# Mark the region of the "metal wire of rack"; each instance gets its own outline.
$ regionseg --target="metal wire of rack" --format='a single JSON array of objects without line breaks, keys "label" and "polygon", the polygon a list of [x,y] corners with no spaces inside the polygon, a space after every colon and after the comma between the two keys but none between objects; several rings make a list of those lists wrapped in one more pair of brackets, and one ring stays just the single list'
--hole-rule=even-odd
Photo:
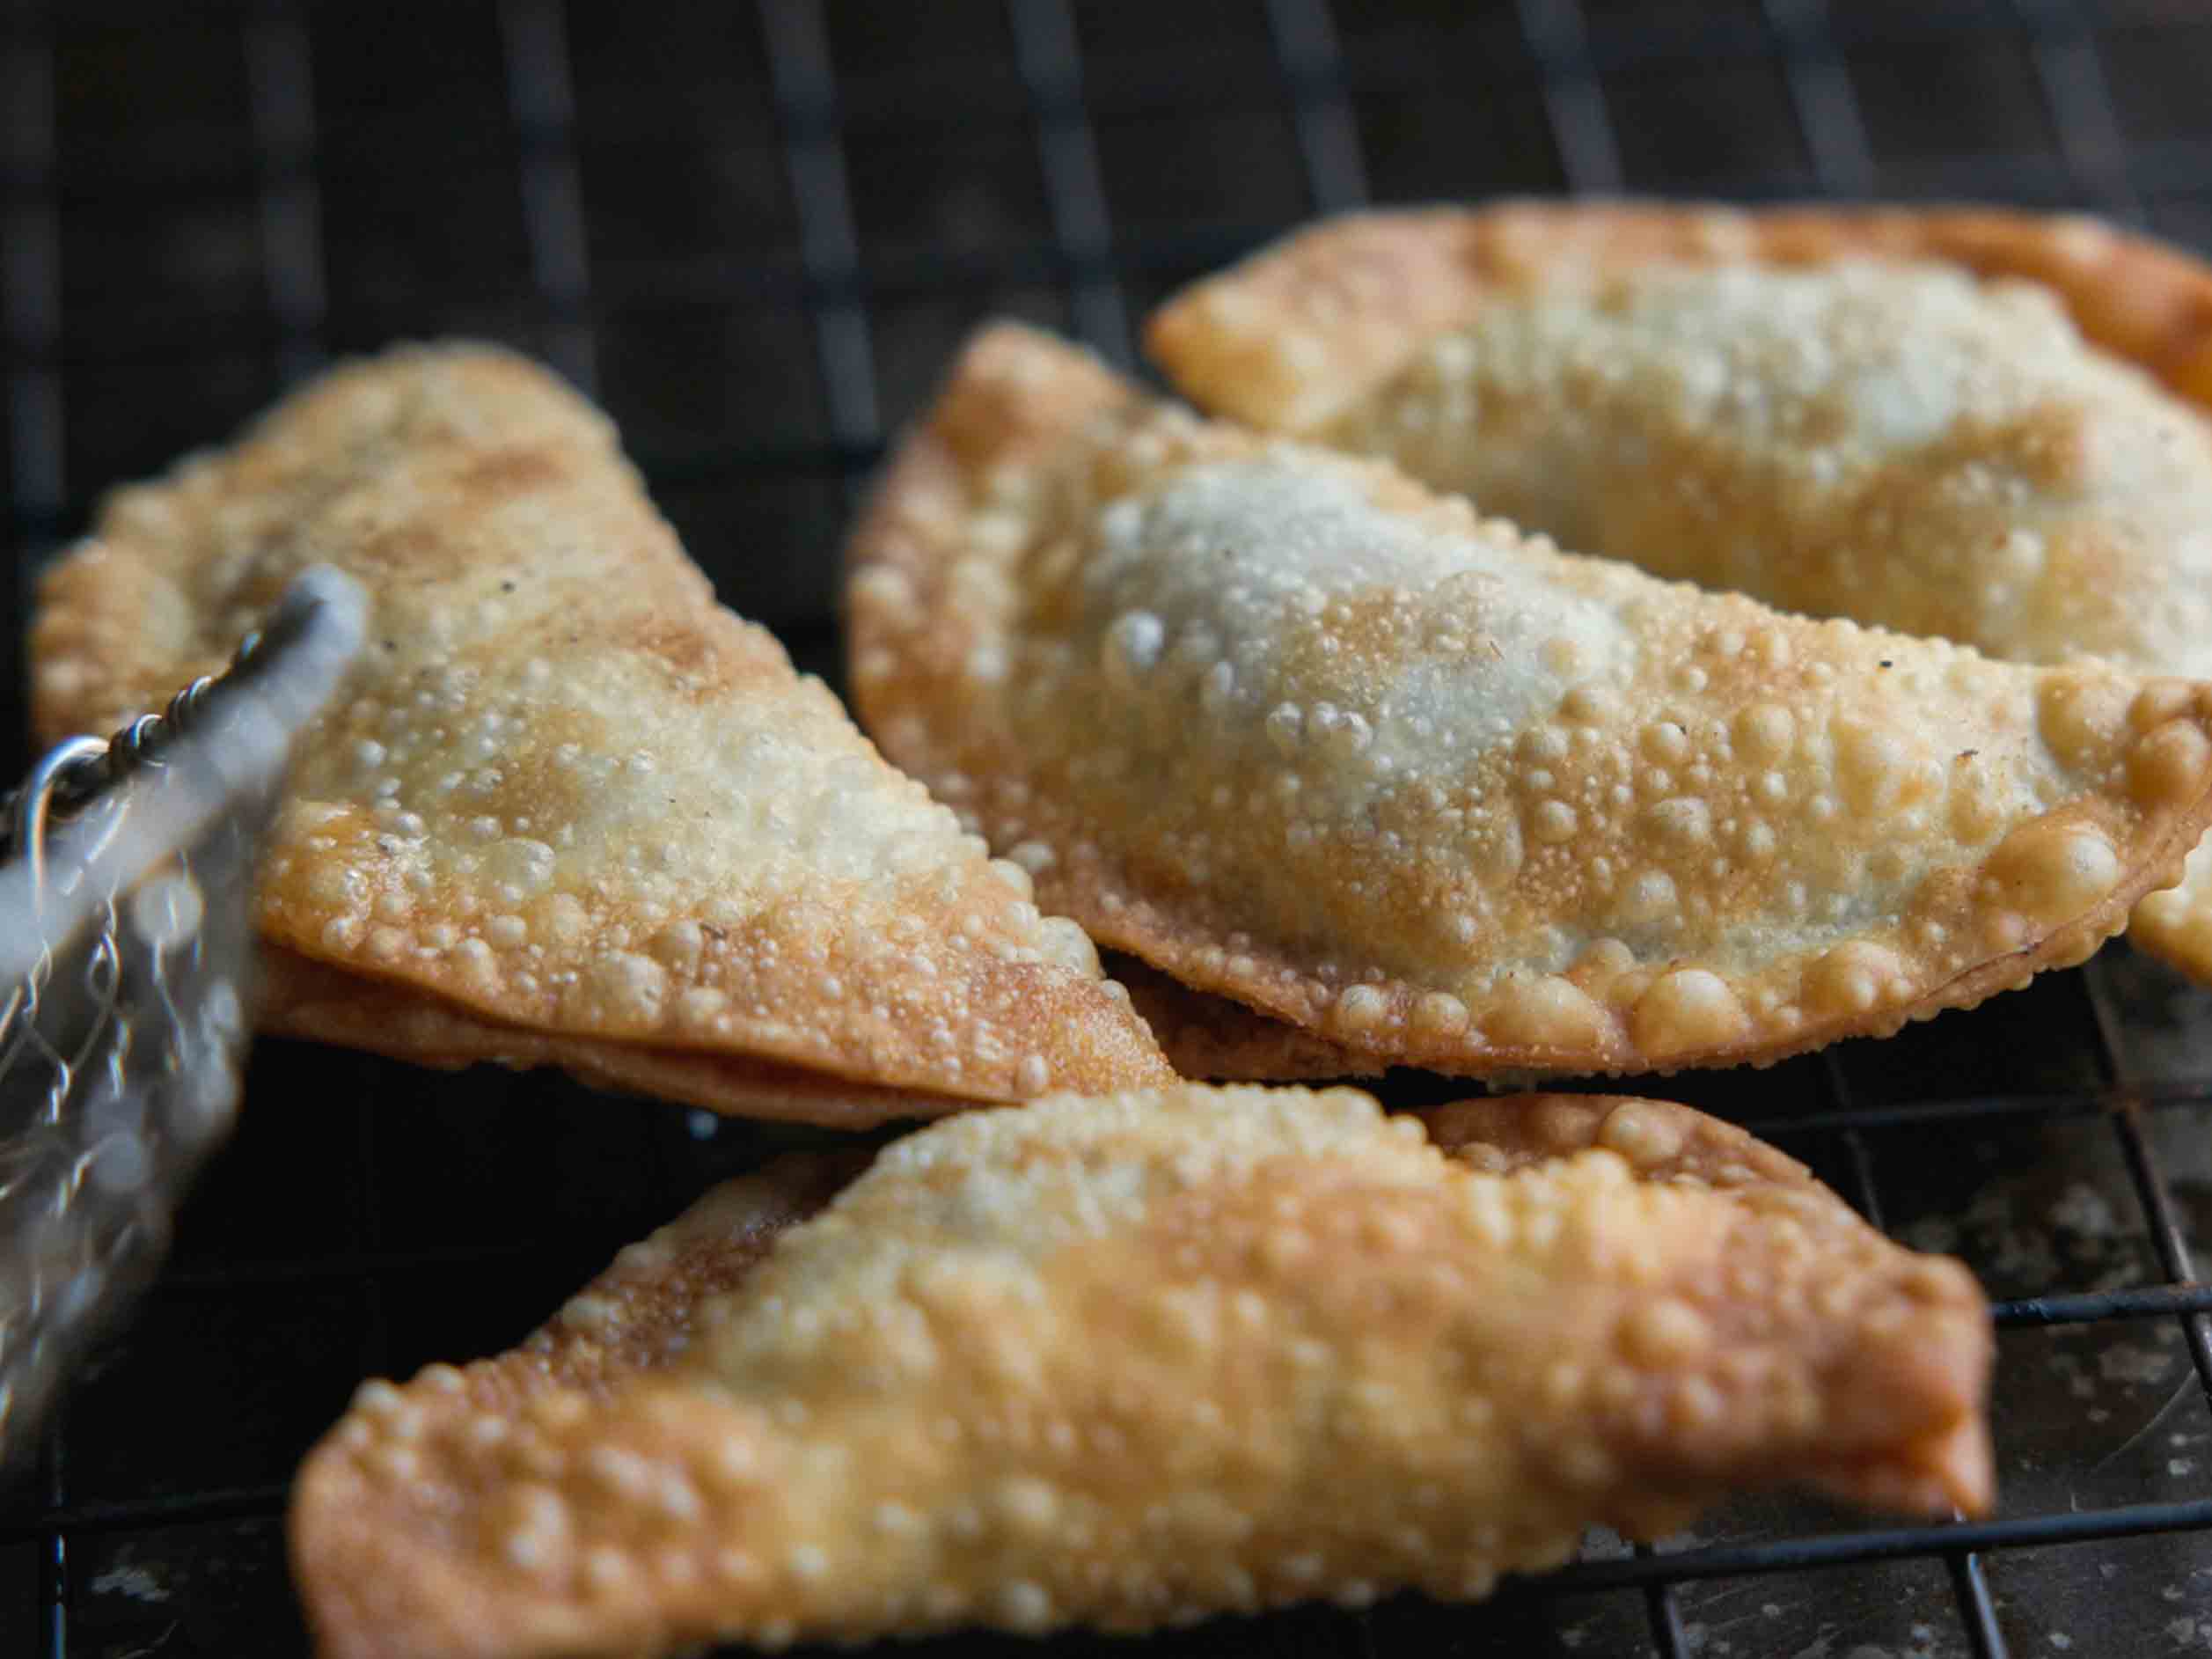
[{"label": "metal wire of rack", "polygon": [[[962,327],[999,305],[1043,315],[1123,363],[1149,299],[1315,211],[1503,189],[1981,197],[2095,210],[2189,240],[2212,241],[2212,112],[2186,108],[2212,60],[2212,31],[2182,1],[1925,0],[1909,8],[1778,0],[1721,6],[1541,0],[1470,11],[1274,0],[1215,8],[1029,0],[903,13],[796,0],[659,19],[673,42],[641,55],[597,3],[531,0],[346,20],[293,0],[168,15],[122,5],[75,16],[22,0],[0,13],[0,378],[6,388],[4,488],[18,621],[41,557],[86,516],[89,489],[209,438],[333,353],[431,328],[491,332],[536,350],[613,407],[663,502],[730,601],[778,627],[802,664],[835,676],[830,554],[839,518]],[[2212,1643],[2212,1485],[2180,1451],[2212,1439],[2212,1288],[2197,1282],[2188,1234],[2212,1200],[2208,1000],[2120,952],[1967,1016],[1773,1070],[1654,1084],[1747,1122],[1813,1163],[1876,1222],[1968,1253],[1999,1297],[1998,1431],[2049,1456],[2006,1455],[2007,1505],[1994,1520],[1939,1527],[1871,1525],[1800,1507],[1754,1508],[1712,1535],[1633,1549],[1595,1538],[1581,1560],[1478,1608],[1315,1609],[1163,1641],[1211,1652],[1636,1651],[1666,1655],[1827,1650],[1993,1655]],[[431,1077],[366,1058],[270,1044],[258,1061],[242,1136],[187,1215],[175,1260],[132,1330],[83,1381],[34,1471],[0,1488],[0,1649],[49,1655],[292,1652],[301,1641],[281,1565],[284,1476],[356,1380],[511,1341],[610,1253],[707,1185],[792,1139],[660,1107],[614,1106],[544,1078]],[[1984,1201],[2025,1167],[2061,1184],[2032,1198]],[[0,684],[21,683],[20,627],[0,631]],[[155,70],[200,89],[190,97],[143,98]],[[2110,1545],[2092,1576],[2046,1564]],[[198,224],[197,240],[157,229],[172,210]]]}]

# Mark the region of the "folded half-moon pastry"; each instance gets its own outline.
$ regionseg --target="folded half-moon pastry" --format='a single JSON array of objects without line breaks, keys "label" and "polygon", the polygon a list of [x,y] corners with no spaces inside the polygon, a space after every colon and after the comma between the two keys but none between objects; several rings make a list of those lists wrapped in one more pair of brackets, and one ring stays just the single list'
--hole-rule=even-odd
[{"label": "folded half-moon pastry", "polygon": [[1003,326],[970,345],[934,412],[906,440],[856,537],[849,593],[855,705],[889,754],[954,804],[1099,941],[1376,1057],[1455,1072],[1628,1070],[1768,1059],[1979,999],[2093,951],[2145,890],[2172,879],[2212,811],[2211,689],[2141,679],[2094,662],[2047,671],[1993,662],[1959,646],[1799,618],[1552,548],[1378,464],[1212,423],[1146,398],[1082,353],[1031,331]]},{"label": "folded half-moon pastry", "polygon": [[846,1640],[982,1624],[1030,1633],[1076,1623],[1132,1631],[1327,1595],[1356,1605],[1403,1585],[1456,1599],[1486,1595],[1499,1575],[1560,1562],[1593,1521],[1653,1536],[1729,1491],[1792,1483],[1915,1514],[1986,1508],[1992,1478],[1981,1402],[1992,1346],[1982,1298],[1963,1267],[1887,1242],[1795,1164],[1739,1131],[1675,1105],[1571,1097],[1491,1103],[1394,1121],[1362,1093],[1184,1087],[964,1116],[900,1141],[833,1200],[849,1164],[793,1161],[717,1190],[618,1262],[524,1346],[498,1359],[368,1385],[301,1472],[289,1523],[293,1560],[312,1626],[328,1659],[454,1659],[666,1652],[713,1640]]},{"label": "folded half-moon pastry", "polygon": [[1166,1080],[1166,1064],[1075,923],[1040,916],[1020,867],[993,861],[922,788],[886,765],[818,679],[799,676],[770,635],[724,609],[649,503],[605,420],[543,371],[502,351],[470,347],[401,350],[330,373],[265,416],[232,447],[109,496],[92,535],[45,577],[33,640],[35,722],[43,735],[109,729],[216,666],[298,569],[325,561],[361,579],[374,606],[368,648],[341,699],[304,740],[264,866],[257,922],[273,951],[265,1027],[443,1063],[563,1064],[591,1078],[732,1111],[853,1123],[1074,1087],[1096,1090]]},{"label": "folded half-moon pastry", "polygon": [[[1513,203],[1491,209],[1361,215],[1308,230],[1178,297],[1152,321],[1150,344],[1178,384],[1203,405],[1258,426],[1374,456],[1565,545],[1791,608],[1962,641],[1996,657],[2051,664],[2092,652],[2142,672],[2212,675],[2212,270],[2174,252],[2087,222],[1994,212],[1798,209],[1753,214],[1703,207]],[[2132,937],[2194,976],[2212,982],[2212,849],[2203,850],[2181,888],[2142,903]]]}]

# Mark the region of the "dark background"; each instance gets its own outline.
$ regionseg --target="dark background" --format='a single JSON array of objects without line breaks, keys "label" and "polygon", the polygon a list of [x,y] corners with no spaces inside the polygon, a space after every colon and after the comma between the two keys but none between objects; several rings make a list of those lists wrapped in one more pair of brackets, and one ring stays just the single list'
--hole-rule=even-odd
[{"label": "dark background", "polygon": [[[1331,5],[1325,0],[967,4],[176,5],[0,2],[0,475],[19,626],[0,630],[1,728],[20,763],[18,632],[39,561],[84,523],[99,490],[215,441],[319,363],[404,337],[486,334],[544,355],[604,401],[721,593],[834,679],[837,545],[855,491],[974,321],[1003,312],[1060,327],[1126,363],[1132,327],[1162,294],[1300,219],[1361,203],[1571,191],[1990,200],[2098,212],[2212,248],[2212,10],[2189,0],[1853,3]],[[1684,1654],[1858,1659],[2212,1649],[2212,1295],[2187,1286],[2186,1237],[2212,1223],[2212,998],[2120,948],[1978,1011],[1773,1069],[1653,1085],[1759,1125],[1905,1238],[1965,1255],[2003,1305],[1995,1411],[2005,1490],[1998,1520],[1976,1532],[1905,1531],[1793,1503],[1740,1504],[1649,1559],[1594,1537],[1584,1564],[1474,1610],[1397,1600],[1363,1615],[1311,1610],[1159,1640],[1148,1650],[1276,1654]],[[258,1052],[242,1131],[191,1206],[169,1274],[83,1378],[39,1467],[0,1486],[0,1655],[255,1655],[301,1650],[280,1531],[288,1474],[360,1378],[508,1346],[626,1243],[769,1148],[803,1139],[496,1072],[452,1077],[275,1042]]]}]

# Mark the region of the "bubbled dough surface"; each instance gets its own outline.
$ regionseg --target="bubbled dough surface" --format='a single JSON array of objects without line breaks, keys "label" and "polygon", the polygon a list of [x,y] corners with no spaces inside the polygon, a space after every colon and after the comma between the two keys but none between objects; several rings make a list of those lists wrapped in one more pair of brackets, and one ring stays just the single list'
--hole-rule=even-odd
[{"label": "bubbled dough surface", "polygon": [[[1981,213],[1773,213],[1515,205],[1485,212],[1359,216],[1307,231],[1175,300],[1152,324],[1153,346],[1187,390],[1244,418],[1374,455],[1570,546],[1797,609],[1956,639],[2011,659],[2048,664],[2093,652],[2143,672],[2212,675],[2212,269],[2087,221]],[[2212,983],[2212,849],[2198,849],[2180,886],[2138,907],[2131,936],[2185,972]]]},{"label": "bubbled dough surface", "polygon": [[1089,943],[1074,923],[1039,916],[1020,870],[995,863],[923,789],[886,766],[818,680],[796,675],[773,639],[722,608],[646,498],[606,420],[532,364],[487,349],[406,349],[330,374],[264,418],[238,446],[109,497],[93,536],[47,577],[33,637],[35,702],[42,732],[105,729],[214,667],[300,568],[326,559],[363,579],[376,606],[370,646],[341,701],[305,738],[264,868],[258,921],[266,937],[297,955],[439,998],[495,1024],[683,1051],[733,1053],[956,1098],[1014,1099],[1058,1083],[1100,1087],[1168,1075],[1140,1024],[1102,982]]},{"label": "bubbled dough surface", "polygon": [[[1415,1119],[1388,1120],[1365,1095],[1192,1087],[967,1116],[898,1142],[812,1222],[824,1178],[799,1164],[718,1193],[622,1259],[522,1350],[462,1370],[435,1366],[404,1388],[371,1383],[304,1468],[291,1519],[294,1554],[313,1624],[333,1659],[664,1649],[710,1637],[833,1639],[981,1624],[1034,1632],[1075,1621],[1130,1630],[1327,1595],[1357,1605],[1407,1583],[1455,1599],[1486,1595],[1499,1573],[1564,1560],[1593,1520],[1644,1533],[1673,1526],[1723,1491],[1793,1480],[1915,1513],[1987,1505],[1990,1463],[1980,1410],[1990,1349],[1985,1304],[1963,1269],[1886,1242],[1789,1160],[1687,1109],[1647,1102],[1542,1097],[1446,1110],[1432,1145]],[[765,1232],[791,1227],[758,1266]]]},{"label": "bubbled dough surface", "polygon": [[1812,271],[1756,267],[1645,268],[1580,293],[1558,289],[1498,297],[1466,327],[1439,337],[1405,371],[1343,412],[1317,435],[1331,445],[1384,456],[1430,485],[1471,495],[1483,510],[1654,572],[1740,591],[1784,607],[1952,638],[2017,660],[2052,663],[2095,653],[2138,668],[2201,677],[2212,672],[2212,426],[2143,373],[2089,347],[2053,295],[2017,283],[1989,288],[1954,268],[1853,261]]},{"label": "bubbled dough surface", "polygon": [[975,345],[863,526],[853,591],[855,698],[889,753],[930,781],[1100,938],[1363,1051],[1445,1069],[1621,1069],[1769,1057],[1981,997],[2095,948],[2148,885],[2170,879],[2208,813],[2205,694],[2176,683],[2151,691],[2101,665],[2029,672],[1949,645],[1802,620],[1553,550],[1381,467],[1242,433],[1140,402],[1070,348],[1004,328]]}]

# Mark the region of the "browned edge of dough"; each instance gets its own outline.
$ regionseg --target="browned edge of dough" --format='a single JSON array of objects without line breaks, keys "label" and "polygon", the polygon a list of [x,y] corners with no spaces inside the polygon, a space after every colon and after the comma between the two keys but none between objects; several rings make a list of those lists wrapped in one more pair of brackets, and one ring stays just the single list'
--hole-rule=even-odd
[{"label": "browned edge of dough", "polygon": [[[433,1363],[405,1386],[428,1420],[471,1416],[512,1424],[535,1399],[570,1391],[603,1401],[626,1379],[663,1365],[703,1302],[738,1288],[785,1231],[817,1213],[869,1163],[870,1154],[790,1156],[713,1190],[649,1239],[630,1247],[538,1331],[509,1352],[461,1367]],[[502,1609],[480,1597],[467,1567],[443,1547],[450,1533],[390,1491],[364,1486],[333,1435],[311,1450],[295,1480],[287,1522],[289,1562],[319,1654],[443,1659],[497,1655],[516,1644]],[[392,1387],[371,1381],[363,1392]]]},{"label": "browned edge of dough", "polygon": [[518,1071],[559,1067],[587,1085],[691,1105],[729,1115],[853,1130],[937,1116],[990,1103],[868,1083],[743,1054],[684,1050],[502,1024],[432,994],[348,972],[266,942],[261,948],[263,988],[255,1028],[265,1034],[341,1046],[432,1068],[455,1071],[487,1062]]},{"label": "browned edge of dough", "polygon": [[1109,951],[1103,963],[1108,975],[1127,989],[1136,1010],[1146,1021],[1178,1075],[1200,1081],[1287,1083],[1380,1077],[1388,1068],[1373,1056],[1356,1053],[1307,1028],[1263,1014],[1232,998],[1191,988],[1134,957]]},{"label": "browned edge of dough", "polygon": [[[2170,246],[2086,218],[1959,204],[1926,208],[1797,206],[1751,210],[1710,203],[1513,199],[1476,208],[1447,207],[1354,213],[1303,228],[1172,297],[1146,324],[1146,348],[1184,393],[1204,406],[1262,427],[1306,430],[1398,370],[1437,332],[1465,324],[1492,292],[1560,275],[1596,275],[1652,262],[1708,263],[1728,260],[1810,266],[1856,256],[1946,261],[1988,279],[2028,278],[2055,292],[2090,341],[2143,368],[2183,397],[2212,406],[2212,268]],[[1297,335],[1300,368],[1288,369],[1282,341]],[[1329,387],[1292,417],[1301,389]],[[1225,327],[1219,307],[1249,321]]]},{"label": "browned edge of dough", "polygon": [[[1529,1094],[1457,1102],[1423,1114],[1432,1141],[1456,1158],[1476,1168],[1506,1172],[1602,1146],[1625,1157],[1641,1180],[1714,1189],[1740,1195],[1754,1206],[1773,1202],[1820,1216],[1835,1235],[1879,1234],[1801,1163],[1736,1125],[1677,1104],[1633,1097],[1592,1094]],[[1874,1508],[1939,1512],[1947,1503],[1971,1516],[1986,1512],[1996,1498],[1995,1455],[1981,1406],[1995,1354],[1994,1332],[1984,1322],[1971,1333],[1952,1327],[1947,1341],[1917,1346],[1907,1356],[1857,1356],[1859,1384],[1871,1408],[1891,1377],[1888,1367],[1902,1362],[1915,1369],[1915,1388],[1952,1406],[1951,1421],[1914,1444],[1901,1460],[1881,1465],[1839,1457],[1807,1478],[1831,1495]],[[1942,1268],[1967,1277],[1956,1263]]]}]

